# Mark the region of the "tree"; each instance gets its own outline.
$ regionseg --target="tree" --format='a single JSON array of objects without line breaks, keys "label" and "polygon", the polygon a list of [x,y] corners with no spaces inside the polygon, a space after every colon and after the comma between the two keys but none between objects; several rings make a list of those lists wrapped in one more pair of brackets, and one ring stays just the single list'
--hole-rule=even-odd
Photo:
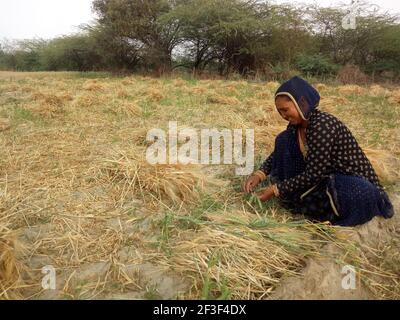
[{"label": "tree", "polygon": [[357,18],[356,23],[356,28],[347,30],[342,27],[342,20],[346,14],[345,10],[338,8],[323,8],[313,7],[313,18],[312,23],[316,36],[319,48],[321,52],[330,56],[334,62],[343,65],[349,63],[358,65],[364,67],[374,60],[372,52],[375,43],[381,39],[385,29],[394,23],[395,18],[387,13],[381,13],[376,11],[360,10],[360,14]]},{"label": "tree", "polygon": [[179,26],[174,20],[162,21],[160,19],[163,14],[167,13],[176,5],[176,1],[166,0],[95,0],[93,3],[93,9],[99,15],[98,23],[105,27],[118,37],[130,43],[135,43],[139,46],[145,49],[146,55],[142,57],[146,65],[157,70],[161,73],[170,70],[172,65],[172,61],[171,57],[172,51],[180,41],[178,34],[179,30]]}]

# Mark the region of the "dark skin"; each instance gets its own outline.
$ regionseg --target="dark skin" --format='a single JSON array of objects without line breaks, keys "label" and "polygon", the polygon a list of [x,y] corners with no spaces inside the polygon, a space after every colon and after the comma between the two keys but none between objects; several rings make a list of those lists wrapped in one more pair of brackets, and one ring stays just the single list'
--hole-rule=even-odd
[{"label": "dark skin", "polygon": [[[276,107],[280,115],[287,121],[291,124],[297,126],[303,141],[306,141],[306,129],[308,125],[309,121],[302,119],[302,118],[297,110],[295,105],[289,97],[285,96],[278,96],[275,101]],[[243,183],[242,188],[244,192],[248,193],[252,192],[257,185],[261,182],[261,178],[255,175],[252,175]],[[275,197],[272,187],[269,187],[255,194],[262,201],[267,201]]]}]

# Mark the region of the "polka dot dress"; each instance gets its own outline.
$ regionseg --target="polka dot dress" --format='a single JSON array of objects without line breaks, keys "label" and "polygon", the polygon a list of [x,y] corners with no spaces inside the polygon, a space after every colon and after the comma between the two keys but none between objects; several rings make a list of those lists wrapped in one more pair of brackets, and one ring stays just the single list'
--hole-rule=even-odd
[{"label": "polka dot dress", "polygon": [[[305,170],[300,174],[277,184],[281,196],[300,190],[304,190],[312,187],[316,184],[323,178],[334,172],[363,177],[382,190],[383,189],[375,172],[370,162],[347,126],[334,116],[325,112],[322,112],[317,109],[311,114],[309,125],[306,132],[307,154],[305,158]],[[260,169],[268,175],[271,171],[273,152],[262,165]],[[296,127],[292,125],[288,125],[288,130],[295,131]]]},{"label": "polka dot dress", "polygon": [[276,137],[274,151],[264,162],[260,168],[265,174],[270,176],[271,183],[276,183],[280,193],[279,199],[282,205],[293,212],[306,214],[313,219],[323,221],[327,220],[339,225],[355,225],[364,223],[376,215],[382,215],[390,218],[393,214],[393,208],[370,162],[348,128],[338,119],[332,115],[315,109],[310,118],[306,133],[307,153],[302,154],[297,137],[297,127],[292,125]]}]

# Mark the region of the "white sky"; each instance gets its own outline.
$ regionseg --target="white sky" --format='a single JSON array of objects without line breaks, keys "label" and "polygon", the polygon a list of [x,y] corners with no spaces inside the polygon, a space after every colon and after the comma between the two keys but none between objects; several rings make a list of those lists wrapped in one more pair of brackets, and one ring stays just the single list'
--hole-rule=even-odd
[{"label": "white sky", "polygon": [[[50,38],[74,32],[80,24],[87,23],[94,19],[94,15],[91,11],[91,4],[92,0],[0,0],[0,40],[4,38],[13,39],[44,38]],[[383,9],[393,13],[400,13],[400,1],[386,0],[369,0],[370,3],[376,4]],[[310,0],[295,1],[275,0],[275,3],[301,2],[302,3],[317,3],[323,6],[327,6],[340,3],[350,4],[352,0],[322,0],[318,1]]]}]

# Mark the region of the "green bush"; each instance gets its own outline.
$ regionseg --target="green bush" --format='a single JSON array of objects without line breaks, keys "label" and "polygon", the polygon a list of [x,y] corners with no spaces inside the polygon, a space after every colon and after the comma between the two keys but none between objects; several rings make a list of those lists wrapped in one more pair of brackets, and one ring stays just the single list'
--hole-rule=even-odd
[{"label": "green bush", "polygon": [[297,57],[296,63],[296,67],[304,74],[308,76],[318,76],[333,75],[337,73],[339,66],[330,61],[327,57],[317,54],[315,55],[301,55]]}]

